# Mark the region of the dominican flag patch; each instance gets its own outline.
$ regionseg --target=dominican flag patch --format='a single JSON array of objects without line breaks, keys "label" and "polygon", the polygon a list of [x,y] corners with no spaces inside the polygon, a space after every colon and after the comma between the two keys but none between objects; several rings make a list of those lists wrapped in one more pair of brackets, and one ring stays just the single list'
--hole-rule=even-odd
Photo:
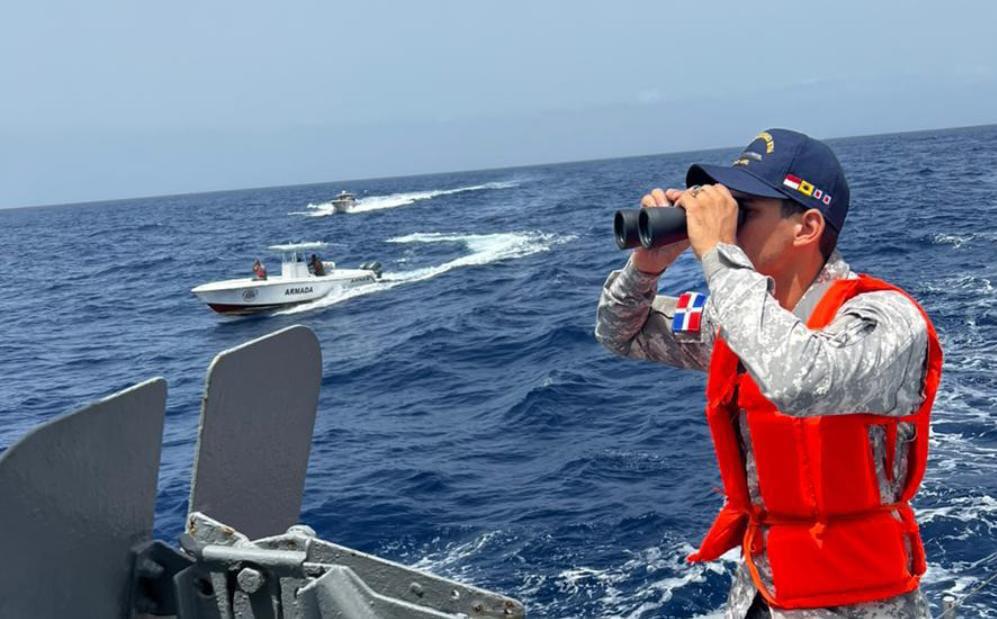
[{"label": "dominican flag patch", "polygon": [[675,313],[673,319],[672,327],[673,333],[698,333],[700,330],[703,310],[706,302],[706,295],[694,292],[685,292],[678,297]]}]

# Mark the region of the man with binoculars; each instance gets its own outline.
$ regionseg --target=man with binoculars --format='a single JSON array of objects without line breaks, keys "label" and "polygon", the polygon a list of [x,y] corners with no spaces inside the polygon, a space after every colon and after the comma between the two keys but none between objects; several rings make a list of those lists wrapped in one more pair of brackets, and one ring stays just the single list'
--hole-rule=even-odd
[{"label": "man with binoculars", "polygon": [[[657,189],[642,198],[642,227],[655,220],[647,209],[684,208],[687,238],[656,248],[652,232],[641,228],[641,241],[624,268],[609,275],[599,303],[595,337],[608,349],[620,355],[708,372],[706,415],[727,499],[690,561],[711,561],[738,546],[743,560],[734,577],[726,612],[729,617],[930,617],[928,605],[918,586],[926,567],[923,547],[910,503],[923,477],[927,456],[930,411],[940,378],[942,358],[938,339],[928,316],[908,294],[880,279],[854,274],[835,247],[849,207],[849,190],[840,163],[827,145],[797,132],[774,128],[758,135],[730,166],[694,165],[687,171],[687,190]],[[710,294],[685,293],[678,298],[656,295],[658,279],[684,250],[690,247],[701,262]],[[625,242],[618,214],[617,242]]]}]

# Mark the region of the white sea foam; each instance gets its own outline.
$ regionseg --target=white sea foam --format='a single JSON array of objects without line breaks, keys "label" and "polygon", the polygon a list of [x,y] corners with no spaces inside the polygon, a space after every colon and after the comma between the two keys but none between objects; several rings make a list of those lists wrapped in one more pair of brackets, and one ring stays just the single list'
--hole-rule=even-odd
[{"label": "white sea foam", "polygon": [[[989,617],[993,611],[983,595],[985,588],[981,590],[981,578],[965,574],[982,566],[992,564],[997,557],[997,553],[992,553],[982,559],[972,562],[960,562],[949,568],[933,563],[927,564],[927,571],[921,578],[922,587],[934,588],[940,585],[950,585],[935,595],[937,602],[950,597],[955,599],[959,611],[957,616]],[[986,570],[983,574],[992,574],[991,570]]]},{"label": "white sea foam", "polygon": [[456,576],[462,572],[461,567],[469,560],[487,550],[490,544],[498,538],[502,532],[498,530],[484,533],[474,539],[464,543],[447,545],[442,551],[425,556],[414,563],[411,567],[428,572],[449,574]]},{"label": "white sea foam", "polygon": [[997,234],[990,232],[978,232],[960,235],[939,233],[934,235],[933,240],[934,244],[949,244],[957,249],[967,244],[980,240],[992,242],[997,240]]},{"label": "white sea foam", "polygon": [[936,244],[948,244],[952,245],[956,248],[960,248],[964,244],[974,239],[975,235],[972,234],[964,235],[944,234],[940,233],[935,235],[933,239]]},{"label": "white sea foam", "polygon": [[[941,453],[948,457],[952,457],[968,466],[987,469],[997,469],[997,449],[981,445],[977,435],[958,432],[946,432],[933,428],[929,443],[931,450]],[[992,423],[993,417],[984,410],[979,411],[967,406],[963,406],[958,415],[960,422],[978,422],[982,425]],[[957,416],[953,415],[947,415],[939,420],[946,421],[954,421]]]},{"label": "white sea foam", "polygon": [[944,278],[940,280],[927,282],[924,286],[926,290],[933,292],[938,292],[952,294],[958,291],[985,297],[992,297],[995,291],[993,284],[988,278],[967,274]]},{"label": "white sea foam", "polygon": [[936,519],[953,519],[968,523],[977,523],[989,526],[995,520],[994,516],[997,515],[997,500],[986,494],[981,497],[954,497],[949,499],[946,505],[933,508],[921,508],[917,509],[918,522],[923,525]]},{"label": "white sea foam", "polygon": [[[654,546],[632,553],[628,559],[617,565],[601,568],[580,565],[564,569],[556,574],[526,574],[524,582],[514,593],[516,597],[529,600],[545,589],[557,590],[556,600],[546,603],[531,601],[528,606],[532,615],[542,616],[554,615],[571,599],[594,601],[599,609],[591,609],[597,616],[611,618],[635,618],[657,614],[681,588],[704,582],[708,574],[730,574],[738,560],[738,549],[733,549],[718,560],[710,563],[689,565],[684,558],[695,549],[685,542],[664,547]],[[511,543],[509,533],[501,531],[484,532],[467,542],[448,544],[443,548],[430,552],[413,563],[411,567],[473,582],[476,575],[473,566],[479,558]],[[642,585],[638,591],[623,592],[633,580],[661,571],[662,577]],[[719,616],[714,613],[703,617]]]},{"label": "white sea foam", "polygon": [[[490,189],[504,189],[518,186],[518,181],[500,181],[448,189],[431,190],[390,194],[381,196],[372,196],[359,198],[354,207],[343,214],[355,214],[410,205],[418,201],[428,200],[436,197],[460,193]],[[310,202],[307,206],[308,211],[290,213],[314,217],[324,217],[335,213],[332,203],[328,201],[315,204]]]},{"label": "white sea foam", "polygon": [[309,311],[338,304],[346,300],[390,289],[399,285],[427,280],[458,268],[483,265],[505,260],[520,258],[549,250],[555,245],[573,240],[574,236],[561,236],[536,232],[518,232],[514,233],[475,234],[464,235],[435,233],[418,233],[390,239],[386,242],[404,244],[453,242],[463,244],[470,253],[438,265],[405,271],[385,272],[378,282],[348,290],[340,294],[332,294],[312,302],[302,304],[277,313],[281,314],[291,314]]},{"label": "white sea foam", "polygon": [[[691,584],[697,584],[706,581],[707,573],[728,574],[737,561],[738,550],[734,549],[716,561],[703,564],[689,565],[684,558],[695,549],[687,543],[681,543],[665,549],[659,546],[650,547],[636,553],[622,564],[602,569],[580,566],[564,570],[555,577],[555,584],[562,598],[576,596],[593,599],[598,594],[599,616],[631,619],[656,614],[669,602],[677,591]],[[636,577],[661,571],[668,575],[643,585],[638,591],[625,595],[618,587],[630,582]]]}]

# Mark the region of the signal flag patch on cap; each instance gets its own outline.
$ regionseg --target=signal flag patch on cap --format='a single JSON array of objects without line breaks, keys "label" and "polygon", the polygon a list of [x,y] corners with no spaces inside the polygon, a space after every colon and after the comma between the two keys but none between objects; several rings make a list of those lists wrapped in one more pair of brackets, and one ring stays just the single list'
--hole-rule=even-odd
[{"label": "signal flag patch on cap", "polygon": [[830,205],[832,197],[821,189],[817,188],[809,182],[791,174],[787,174],[782,182],[784,186],[797,191],[805,195],[819,200],[825,205]]},{"label": "signal flag patch on cap", "polygon": [[700,330],[703,310],[706,302],[706,295],[694,292],[685,292],[678,297],[675,313],[673,319],[672,327],[673,333],[698,333]]}]

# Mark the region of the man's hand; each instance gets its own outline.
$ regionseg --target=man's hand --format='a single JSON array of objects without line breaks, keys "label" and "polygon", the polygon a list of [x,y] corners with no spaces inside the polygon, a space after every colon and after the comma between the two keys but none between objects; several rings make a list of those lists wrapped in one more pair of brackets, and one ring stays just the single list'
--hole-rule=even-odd
[{"label": "man's hand", "polygon": [[[635,248],[633,252],[633,263],[636,268],[646,273],[655,274],[660,273],[691,245],[687,241],[681,241],[664,247],[648,250],[641,247]],[[661,207],[670,208],[679,198],[684,193],[680,190],[672,188],[665,190],[655,188],[641,199],[641,206],[650,208]]]},{"label": "man's hand", "polygon": [[719,243],[736,244],[738,213],[738,205],[728,189],[721,184],[694,187],[682,193],[676,203],[686,210],[689,241],[695,254],[700,259]]}]

